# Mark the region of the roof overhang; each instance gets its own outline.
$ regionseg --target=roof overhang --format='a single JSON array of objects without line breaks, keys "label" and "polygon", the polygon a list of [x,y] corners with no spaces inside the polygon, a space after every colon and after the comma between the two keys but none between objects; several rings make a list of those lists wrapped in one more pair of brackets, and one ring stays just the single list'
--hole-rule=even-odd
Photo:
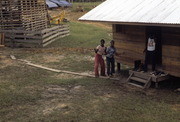
[{"label": "roof overhang", "polygon": [[115,24],[134,25],[145,26],[153,26],[174,27],[180,27],[180,0],[107,0],[95,8],[93,9],[83,16],[78,19],[81,21],[102,22],[110,23]]},{"label": "roof overhang", "polygon": [[78,21],[92,22],[99,22],[104,23],[115,24],[126,25],[130,25],[145,26],[150,26],[165,27],[173,27],[180,28],[180,24],[167,24],[153,23],[147,23],[133,22],[125,22],[111,21],[106,21],[92,20],[80,20]]}]

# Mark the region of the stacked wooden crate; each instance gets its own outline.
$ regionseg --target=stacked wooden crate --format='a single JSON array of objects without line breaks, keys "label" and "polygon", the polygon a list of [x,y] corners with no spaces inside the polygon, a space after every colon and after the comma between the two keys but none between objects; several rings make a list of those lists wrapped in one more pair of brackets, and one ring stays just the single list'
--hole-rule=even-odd
[{"label": "stacked wooden crate", "polygon": [[[50,27],[48,19],[48,14],[45,2],[45,0],[0,0],[0,32],[5,34],[5,45],[12,46],[35,47],[45,46],[51,42],[55,39],[62,37],[69,34],[69,27],[64,25],[58,25],[54,27],[50,28],[48,27]],[[45,34],[42,32],[46,32]]]},{"label": "stacked wooden crate", "polygon": [[16,29],[33,30],[33,31],[47,28],[48,24],[46,5],[44,2],[44,0],[1,0],[0,3],[0,24],[1,29],[7,30]]}]

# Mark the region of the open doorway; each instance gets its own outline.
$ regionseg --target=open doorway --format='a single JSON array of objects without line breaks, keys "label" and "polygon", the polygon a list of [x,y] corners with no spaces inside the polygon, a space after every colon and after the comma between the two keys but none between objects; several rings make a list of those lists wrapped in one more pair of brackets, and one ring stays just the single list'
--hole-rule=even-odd
[{"label": "open doorway", "polygon": [[4,33],[0,33],[0,45],[4,45],[4,39],[5,41],[4,34]]},{"label": "open doorway", "polygon": [[149,39],[150,35],[154,35],[154,37],[156,41],[156,64],[160,66],[162,65],[162,38],[161,27],[149,26],[147,27],[146,28],[146,43],[147,45],[148,37]]}]

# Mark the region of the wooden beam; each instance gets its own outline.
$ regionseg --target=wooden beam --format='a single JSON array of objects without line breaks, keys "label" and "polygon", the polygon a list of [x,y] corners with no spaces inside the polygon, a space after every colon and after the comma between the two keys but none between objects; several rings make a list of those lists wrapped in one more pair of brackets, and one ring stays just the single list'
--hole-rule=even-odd
[{"label": "wooden beam", "polygon": [[[96,76],[92,75],[85,73],[80,73],[68,71],[55,69],[46,67],[44,66],[32,63],[30,61],[19,59],[17,59],[17,60],[22,62],[30,66],[42,69],[54,72],[59,73],[63,73],[75,75],[87,77],[96,78],[94,77]],[[98,78],[105,79],[109,79],[118,81],[121,79],[116,78],[112,78],[101,76]],[[15,56],[14,55],[12,59],[15,60],[16,60]]]}]

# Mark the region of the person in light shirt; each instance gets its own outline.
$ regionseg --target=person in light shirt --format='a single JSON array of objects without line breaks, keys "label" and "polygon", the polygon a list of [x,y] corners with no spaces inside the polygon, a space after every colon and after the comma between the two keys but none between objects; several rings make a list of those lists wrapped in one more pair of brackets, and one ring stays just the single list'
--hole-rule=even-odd
[{"label": "person in light shirt", "polygon": [[104,60],[102,56],[105,55],[106,55],[106,48],[104,44],[105,44],[105,40],[103,39],[101,39],[100,43],[101,44],[97,46],[94,50],[96,54],[95,55],[95,66],[94,67],[95,77],[99,77],[99,70],[98,69],[100,64],[101,68],[101,73],[100,71],[101,76],[105,76],[105,64]]},{"label": "person in light shirt", "polygon": [[151,61],[152,65],[152,71],[155,71],[156,63],[156,43],[154,37],[154,35],[150,35],[150,37],[148,39],[147,45],[145,50],[143,51],[146,52],[145,61],[144,67],[144,71],[147,72],[148,70],[148,65],[150,62],[148,61]]}]

